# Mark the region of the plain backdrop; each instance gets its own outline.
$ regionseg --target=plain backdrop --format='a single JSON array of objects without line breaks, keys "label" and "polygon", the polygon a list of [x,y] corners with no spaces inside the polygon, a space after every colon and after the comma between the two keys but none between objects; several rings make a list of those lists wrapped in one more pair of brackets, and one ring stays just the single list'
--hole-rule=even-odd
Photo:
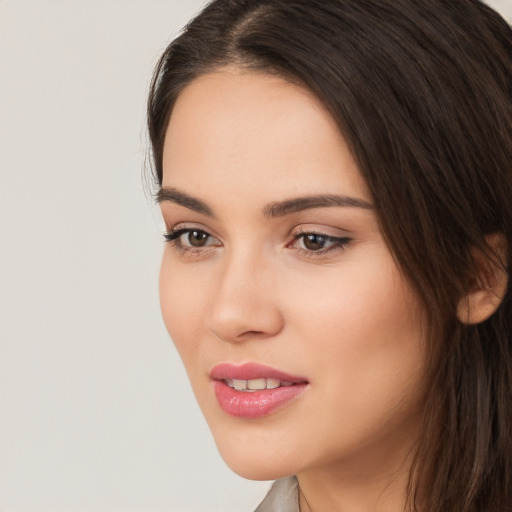
[{"label": "plain backdrop", "polygon": [[[219,512],[252,511],[270,485],[266,482],[248,482],[234,475],[223,463],[192,395],[181,364],[161,321],[157,293],[158,264],[162,245],[162,226],[156,209],[144,192],[143,175],[146,146],[144,119],[145,98],[153,66],[168,41],[202,5],[201,0],[0,0],[0,512]],[[512,0],[495,0],[492,4],[512,20]]]}]

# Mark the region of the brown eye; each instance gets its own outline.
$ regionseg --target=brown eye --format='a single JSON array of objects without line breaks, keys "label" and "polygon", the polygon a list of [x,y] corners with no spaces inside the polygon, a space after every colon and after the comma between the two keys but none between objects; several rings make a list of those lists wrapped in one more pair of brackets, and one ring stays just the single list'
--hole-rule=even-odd
[{"label": "brown eye", "polygon": [[305,249],[312,251],[318,251],[324,248],[327,242],[327,238],[321,235],[315,234],[307,234],[302,237],[303,241],[303,245]]},{"label": "brown eye", "polygon": [[196,230],[192,230],[188,232],[187,240],[191,247],[203,247],[207,245],[210,235],[204,231]]},{"label": "brown eye", "polygon": [[178,229],[169,233],[165,233],[164,236],[165,240],[175,247],[185,251],[189,249],[201,249],[210,246],[219,246],[221,245],[218,239],[217,239],[209,233],[203,230],[190,228],[185,228],[181,229]]},{"label": "brown eye", "polygon": [[313,233],[300,233],[294,236],[294,241],[290,246],[300,251],[298,252],[304,256],[317,257],[321,257],[345,249],[350,243],[352,239],[348,237],[336,237],[320,233]]}]

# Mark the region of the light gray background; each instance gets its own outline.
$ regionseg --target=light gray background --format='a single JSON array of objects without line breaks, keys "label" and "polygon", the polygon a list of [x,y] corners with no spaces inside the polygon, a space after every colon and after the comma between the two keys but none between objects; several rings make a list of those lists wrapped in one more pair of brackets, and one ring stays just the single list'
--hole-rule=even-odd
[{"label": "light gray background", "polygon": [[[144,109],[149,78],[157,58],[166,43],[203,3],[198,0],[0,0],[0,512],[143,512],[211,512],[250,511],[265,493],[268,483],[246,481],[231,473],[220,459],[192,395],[182,367],[160,319],[156,290],[162,227],[157,211],[143,193],[142,174],[145,152]],[[512,20],[512,0],[495,0],[493,4]]]}]

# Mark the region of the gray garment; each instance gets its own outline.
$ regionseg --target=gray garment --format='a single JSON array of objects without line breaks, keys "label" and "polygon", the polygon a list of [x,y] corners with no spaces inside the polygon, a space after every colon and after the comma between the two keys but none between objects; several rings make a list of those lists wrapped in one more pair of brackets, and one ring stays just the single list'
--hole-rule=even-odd
[{"label": "gray garment", "polygon": [[298,482],[296,477],[288,477],[276,481],[271,488],[267,495],[254,512],[300,512],[299,503],[299,497]]}]

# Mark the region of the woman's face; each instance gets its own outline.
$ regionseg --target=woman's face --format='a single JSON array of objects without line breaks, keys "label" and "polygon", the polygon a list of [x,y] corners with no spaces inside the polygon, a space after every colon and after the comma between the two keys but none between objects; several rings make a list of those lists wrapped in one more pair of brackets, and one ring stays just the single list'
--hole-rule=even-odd
[{"label": "woman's face", "polygon": [[183,360],[198,401],[225,461],[238,473],[252,479],[271,479],[316,469],[377,468],[380,464],[389,468],[412,447],[422,414],[424,353],[424,313],[418,299],[397,266],[383,238],[367,187],[337,126],[323,106],[309,91],[272,76],[226,68],[197,78],[181,93],[173,110],[165,140],[162,188],[159,199],[169,238],[164,251],[160,279],[161,305],[166,326]]}]

